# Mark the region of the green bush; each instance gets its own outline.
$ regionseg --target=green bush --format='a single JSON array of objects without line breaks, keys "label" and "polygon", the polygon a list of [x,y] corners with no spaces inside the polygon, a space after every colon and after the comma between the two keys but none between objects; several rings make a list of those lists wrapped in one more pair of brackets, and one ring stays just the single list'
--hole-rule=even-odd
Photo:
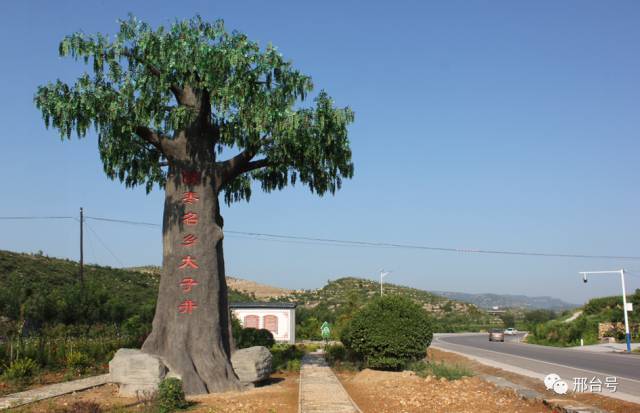
[{"label": "green bush", "polygon": [[[290,371],[297,371],[300,367],[300,361],[306,352],[295,345],[285,344],[276,344],[270,349],[272,356],[272,370],[275,371],[283,370]],[[297,363],[290,363],[293,361],[297,361]]]},{"label": "green bush", "polygon": [[330,344],[325,347],[325,359],[330,366],[338,362],[345,361],[347,352],[345,347],[341,344]]},{"label": "green bush", "polygon": [[188,408],[188,406],[182,386],[182,381],[176,378],[168,378],[163,380],[159,385],[157,397],[157,401],[160,413],[170,413],[176,410]]},{"label": "green bush", "polygon": [[72,350],[67,353],[66,358],[66,367],[76,370],[82,371],[86,368],[95,363],[87,354],[80,351]]},{"label": "green bush", "polygon": [[432,328],[430,318],[424,309],[409,299],[399,296],[389,295],[377,298],[357,312],[351,321],[342,331],[341,339],[347,350],[352,352],[364,362],[366,367],[389,370],[400,370],[409,362],[419,360],[425,357],[427,348],[430,344],[432,339]]},{"label": "green bush", "polygon": [[29,358],[21,358],[13,361],[5,370],[3,374],[4,377],[10,380],[18,380],[27,378],[33,376],[37,372],[38,368],[38,364],[33,360]]},{"label": "green bush", "polygon": [[237,348],[246,348],[256,346],[262,346],[270,348],[275,344],[275,341],[272,333],[266,329],[244,328],[240,331],[239,339],[236,344]]}]

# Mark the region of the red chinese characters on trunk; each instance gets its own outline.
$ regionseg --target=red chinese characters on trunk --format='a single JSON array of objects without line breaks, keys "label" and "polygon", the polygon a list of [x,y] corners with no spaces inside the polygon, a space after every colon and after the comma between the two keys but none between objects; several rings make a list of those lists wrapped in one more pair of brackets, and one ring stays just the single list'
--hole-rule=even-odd
[{"label": "red chinese characters on trunk", "polygon": [[[193,205],[199,201],[199,197],[197,192],[193,191],[193,186],[199,184],[201,177],[200,172],[193,170],[186,170],[181,172],[182,183],[190,187],[182,196],[182,204],[186,207]],[[189,254],[181,257],[181,263],[178,267],[178,271],[192,271],[198,269],[197,258]],[[183,294],[189,294],[199,284],[193,275],[183,277],[179,284]],[[178,306],[178,312],[182,314],[191,315],[198,306],[196,302],[189,298],[185,298]],[[199,217],[197,213],[192,211],[185,211],[182,217],[182,223],[187,226],[194,227],[198,225]],[[181,245],[184,248],[188,248],[194,245],[198,239],[197,235],[190,233],[183,234]]]}]

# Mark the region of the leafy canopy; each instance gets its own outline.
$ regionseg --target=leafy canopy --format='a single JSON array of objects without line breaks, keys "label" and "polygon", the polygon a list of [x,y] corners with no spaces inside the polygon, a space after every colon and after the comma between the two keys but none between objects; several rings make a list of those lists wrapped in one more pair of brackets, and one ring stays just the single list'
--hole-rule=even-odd
[{"label": "leafy canopy", "polygon": [[[117,178],[128,186],[145,185],[149,192],[155,183],[164,186],[169,170],[196,161],[217,171],[219,191],[224,192],[227,203],[249,198],[251,194],[251,179],[259,180],[264,191],[280,189],[299,180],[319,195],[339,189],[343,178],[352,178],[353,168],[346,126],[353,121],[353,112],[348,108],[336,108],[331,99],[323,90],[316,96],[312,107],[303,107],[302,103],[313,88],[311,78],[297,70],[270,44],[264,50],[242,33],[226,31],[221,20],[211,23],[204,21],[198,16],[154,29],[130,15],[127,20],[119,21],[119,32],[113,37],[100,34],[73,33],[60,42],[59,53],[84,62],[89,69],[71,85],[60,80],[39,87],[34,99],[43,116],[46,125],[58,129],[62,138],[83,137],[92,126],[97,133],[100,153],[106,174],[112,179]],[[226,148],[240,153],[224,161],[216,161]],[[181,148],[198,148],[198,154],[187,157]]]}]

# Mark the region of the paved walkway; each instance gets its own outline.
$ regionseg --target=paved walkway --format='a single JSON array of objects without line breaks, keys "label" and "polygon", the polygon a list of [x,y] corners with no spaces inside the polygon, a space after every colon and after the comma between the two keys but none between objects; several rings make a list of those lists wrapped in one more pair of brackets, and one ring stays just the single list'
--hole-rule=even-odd
[{"label": "paved walkway", "polygon": [[299,406],[299,413],[361,413],[361,411],[350,398],[346,391],[333,372],[328,366],[323,358],[322,353],[317,352],[308,354],[302,359],[302,365],[300,373]]},{"label": "paved walkway", "polygon": [[5,397],[0,398],[0,410],[3,410],[46,399],[74,392],[83,390],[102,385],[107,383],[109,379],[109,374],[102,375],[66,382],[53,384],[26,391],[9,395]]}]

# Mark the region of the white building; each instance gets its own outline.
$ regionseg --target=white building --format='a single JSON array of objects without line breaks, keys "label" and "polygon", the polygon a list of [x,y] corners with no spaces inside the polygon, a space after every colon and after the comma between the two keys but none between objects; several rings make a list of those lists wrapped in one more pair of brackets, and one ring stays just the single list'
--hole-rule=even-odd
[{"label": "white building", "polygon": [[267,329],[272,333],[276,342],[295,343],[295,303],[260,302],[254,303],[234,303],[230,304],[231,311],[240,322],[244,328],[250,328]]}]

